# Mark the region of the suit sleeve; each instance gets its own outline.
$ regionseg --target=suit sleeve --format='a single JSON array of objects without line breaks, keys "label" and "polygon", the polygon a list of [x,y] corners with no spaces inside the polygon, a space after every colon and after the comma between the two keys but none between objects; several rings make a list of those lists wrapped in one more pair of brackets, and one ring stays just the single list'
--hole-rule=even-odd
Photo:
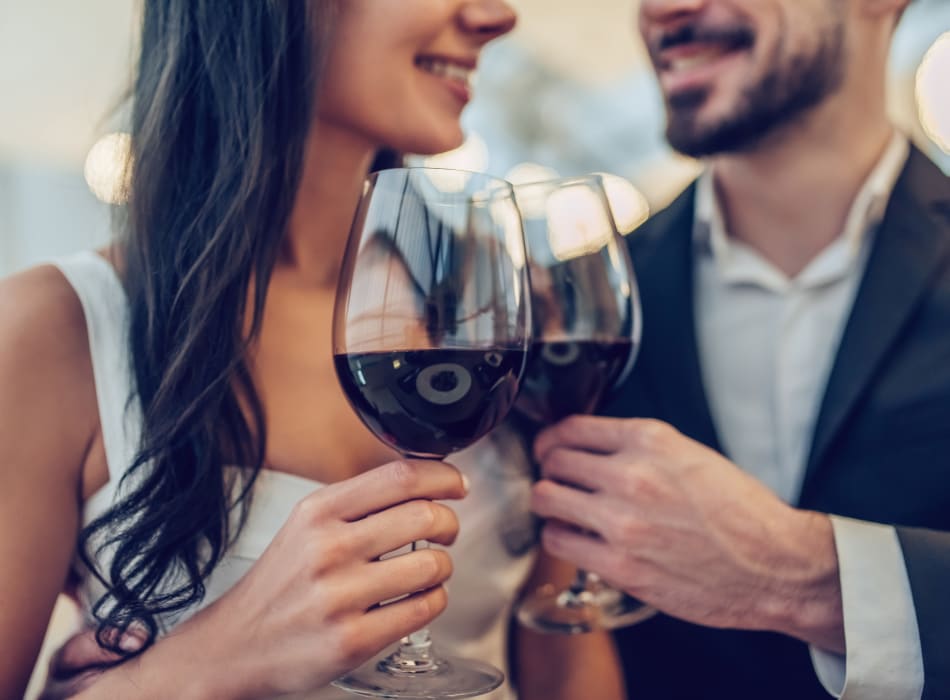
[{"label": "suit sleeve", "polygon": [[930,530],[898,527],[897,532],[903,553],[915,607],[923,659],[924,675],[924,689],[922,700],[936,700],[950,696],[950,533]]}]

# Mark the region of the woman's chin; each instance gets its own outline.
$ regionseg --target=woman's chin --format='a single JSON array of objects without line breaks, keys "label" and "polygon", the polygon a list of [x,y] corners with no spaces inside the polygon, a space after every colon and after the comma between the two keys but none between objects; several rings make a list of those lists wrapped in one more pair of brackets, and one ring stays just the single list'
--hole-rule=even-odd
[{"label": "woman's chin", "polygon": [[406,141],[406,147],[395,147],[400,151],[422,156],[430,156],[448,152],[460,147],[465,142],[465,136],[460,125],[455,125],[454,128],[437,131],[433,130],[426,134]]}]

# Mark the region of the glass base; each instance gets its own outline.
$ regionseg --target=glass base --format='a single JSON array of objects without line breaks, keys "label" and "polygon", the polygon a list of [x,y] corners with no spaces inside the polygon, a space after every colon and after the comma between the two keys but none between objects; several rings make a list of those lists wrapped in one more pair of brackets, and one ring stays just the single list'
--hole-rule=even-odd
[{"label": "glass base", "polygon": [[449,656],[435,656],[413,662],[400,658],[396,653],[371,661],[336,681],[331,685],[354,694],[367,697],[433,700],[444,698],[467,698],[485,694],[500,686],[504,679],[504,674],[493,666],[473,660]]},{"label": "glass base", "polygon": [[596,580],[589,580],[587,587],[582,590],[568,589],[559,591],[551,584],[543,586],[522,601],[518,607],[517,618],[523,626],[545,633],[579,634],[602,630],[611,630],[636,624],[655,615],[655,609],[631,597]]}]

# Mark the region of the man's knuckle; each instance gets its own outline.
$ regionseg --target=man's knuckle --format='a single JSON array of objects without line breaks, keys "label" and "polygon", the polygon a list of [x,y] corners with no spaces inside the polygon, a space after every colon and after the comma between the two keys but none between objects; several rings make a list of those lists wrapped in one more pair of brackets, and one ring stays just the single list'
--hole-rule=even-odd
[{"label": "man's knuckle", "polygon": [[562,447],[557,447],[552,450],[547,457],[545,466],[549,472],[556,474],[563,474],[570,470],[573,460],[568,450]]},{"label": "man's knuckle", "polygon": [[637,504],[641,506],[657,500],[662,489],[659,475],[647,465],[637,464],[623,474],[621,487],[629,505]]},{"label": "man's knuckle", "polygon": [[614,539],[620,542],[634,542],[641,538],[644,531],[643,521],[638,517],[631,513],[623,513],[613,519],[613,525],[610,529]]},{"label": "man's knuckle", "polygon": [[584,427],[584,418],[579,415],[571,415],[561,421],[556,427],[555,432],[556,436],[562,440],[567,440],[570,436],[575,435],[582,431]]},{"label": "man's knuckle", "polygon": [[627,438],[634,446],[647,451],[653,450],[662,438],[663,427],[663,423],[654,419],[632,419],[627,426]]}]

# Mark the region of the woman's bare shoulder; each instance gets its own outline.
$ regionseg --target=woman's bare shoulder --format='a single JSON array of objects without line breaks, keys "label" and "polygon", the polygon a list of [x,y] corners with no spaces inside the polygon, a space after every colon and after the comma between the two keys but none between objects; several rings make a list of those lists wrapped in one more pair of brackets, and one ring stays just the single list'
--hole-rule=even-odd
[{"label": "woman's bare shoulder", "polygon": [[10,353],[28,363],[31,359],[37,361],[85,350],[88,357],[85,319],[81,303],[74,289],[59,269],[52,265],[40,265],[0,280],[0,336],[6,340],[0,348],[6,358]]},{"label": "woman's bare shoulder", "polygon": [[58,431],[61,444],[75,446],[90,440],[98,424],[93,373],[83,308],[77,295],[62,273],[53,265],[41,265],[0,280],[0,372],[0,421],[9,426],[19,424],[30,438],[36,429],[27,420],[41,420],[45,430]]}]

